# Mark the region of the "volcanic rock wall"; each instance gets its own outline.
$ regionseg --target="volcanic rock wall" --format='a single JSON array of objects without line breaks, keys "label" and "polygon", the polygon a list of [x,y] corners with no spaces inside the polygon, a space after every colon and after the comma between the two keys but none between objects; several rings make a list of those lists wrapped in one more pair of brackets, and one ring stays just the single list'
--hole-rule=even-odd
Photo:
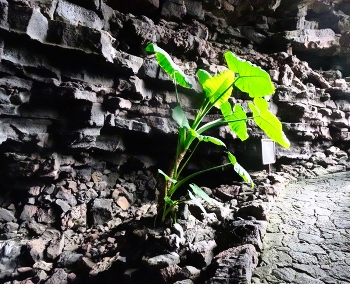
[{"label": "volcanic rock wall", "polygon": [[[285,164],[301,164],[314,173],[333,166],[335,171],[344,169],[350,140],[349,123],[350,110],[349,95],[350,5],[345,1],[281,1],[187,0],[132,0],[126,1],[66,0],[0,0],[0,157],[1,161],[0,234],[4,239],[42,235],[41,243],[25,243],[31,263],[36,263],[46,257],[54,261],[70,244],[72,249],[80,242],[72,240],[92,226],[108,226],[113,229],[129,216],[125,212],[132,205],[136,206],[130,214],[134,217],[155,213],[155,207],[142,205],[146,199],[154,200],[156,193],[156,168],[167,168],[173,155],[176,138],[176,126],[170,118],[171,109],[175,104],[175,92],[171,81],[158,67],[153,57],[146,54],[144,48],[150,42],[154,42],[167,51],[192,79],[195,87],[191,90],[179,89],[181,100],[190,118],[203,96],[195,78],[197,68],[207,69],[212,75],[226,67],[222,54],[229,50],[267,70],[276,86],[276,94],[270,98],[270,107],[283,122],[284,130],[292,145],[290,150],[278,149],[277,168]],[[261,169],[260,139],[264,137],[255,125],[249,124],[250,139],[243,144],[224,126],[216,132],[247,169]],[[224,155],[213,147],[203,147],[190,166],[191,170],[221,163]],[[232,101],[247,106],[247,95],[236,90]],[[12,261],[0,274],[0,278],[10,277],[18,262]],[[217,172],[215,181],[207,180],[216,186],[233,180]],[[13,260],[20,254],[20,245],[13,245]],[[113,247],[114,240],[106,241],[105,247]],[[207,119],[215,119],[217,114],[213,111]],[[50,266],[39,271],[52,271]],[[57,270],[58,280],[62,270]]]}]

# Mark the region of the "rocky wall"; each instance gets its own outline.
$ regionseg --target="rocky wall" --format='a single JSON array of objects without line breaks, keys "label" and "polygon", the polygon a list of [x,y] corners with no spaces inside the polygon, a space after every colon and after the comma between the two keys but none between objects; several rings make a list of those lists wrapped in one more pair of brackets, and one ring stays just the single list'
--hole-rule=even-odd
[{"label": "rocky wall", "polygon": [[[153,57],[145,53],[144,48],[151,41],[165,49],[190,77],[194,86],[192,90],[178,89],[186,112],[191,118],[203,96],[195,78],[197,68],[207,69],[212,75],[226,67],[222,54],[228,50],[268,71],[277,88],[270,100],[270,107],[283,123],[284,130],[292,145],[288,151],[278,148],[276,168],[298,175],[309,176],[346,169],[350,137],[349,126],[350,107],[349,100],[349,23],[350,5],[345,1],[295,1],[292,5],[287,1],[238,1],[230,0],[204,1],[185,0],[74,1],[54,0],[50,1],[0,0],[0,154],[1,160],[0,237],[11,241],[1,243],[0,249],[11,260],[0,262],[0,278],[10,281],[30,278],[36,283],[52,283],[79,282],[79,273],[69,273],[61,268],[77,265],[93,279],[114,267],[117,274],[132,282],[132,267],[137,263],[164,269],[165,265],[150,261],[154,255],[129,254],[125,261],[125,250],[130,249],[124,237],[126,223],[155,215],[154,203],[157,193],[156,169],[169,167],[176,140],[176,125],[171,119],[171,109],[175,104],[175,92],[172,82],[158,67]],[[219,269],[225,270],[224,259],[239,255],[251,269],[257,263],[256,257],[245,256],[244,252],[261,248],[259,241],[247,241],[251,246],[235,249],[223,244],[227,233],[215,244],[211,242],[214,232],[203,227],[202,243],[191,249],[188,257],[181,261],[202,270],[179,271],[177,257],[168,256],[175,276],[193,272],[196,276],[176,277],[195,279],[201,273],[213,283],[223,277]],[[230,212],[213,210],[215,217],[204,222],[215,225],[217,215],[221,222],[229,218],[231,223],[254,214],[249,206],[237,213],[237,204],[248,200],[237,195],[247,190],[242,184],[225,190],[220,185],[235,182],[233,172],[218,172],[213,176],[200,179],[215,188],[214,195],[228,206]],[[242,144],[225,126],[215,132],[248,170],[261,170],[260,138],[265,138],[255,125],[249,124],[250,139]],[[163,232],[142,230],[127,236],[141,244],[145,238],[160,239],[176,251],[182,244],[182,232]],[[215,148],[206,146],[200,149],[188,171],[221,163],[224,155]],[[247,95],[235,90],[231,101],[247,106]],[[266,199],[275,194],[273,187],[262,192]],[[263,230],[257,223],[252,234],[260,236]],[[185,238],[191,244],[191,227],[187,227]],[[256,213],[255,219],[266,220],[266,216]],[[282,184],[271,177],[266,183]],[[237,240],[235,244],[244,244],[248,238]],[[217,115],[214,111],[207,119],[215,119]],[[294,173],[301,164],[304,172]],[[253,228],[243,222],[237,226]],[[208,256],[203,248],[211,246]],[[63,251],[74,252],[68,258]],[[221,256],[212,261],[214,252]],[[207,275],[203,272],[211,264]],[[13,239],[22,241],[11,244]],[[159,247],[153,250],[160,254]]]}]

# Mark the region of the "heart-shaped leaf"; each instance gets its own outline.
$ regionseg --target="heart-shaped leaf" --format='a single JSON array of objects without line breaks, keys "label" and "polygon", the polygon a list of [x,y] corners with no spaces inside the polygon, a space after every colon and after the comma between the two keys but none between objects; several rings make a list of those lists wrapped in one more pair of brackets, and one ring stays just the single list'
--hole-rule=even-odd
[{"label": "heart-shaped leaf", "polygon": [[146,46],[146,51],[155,53],[156,55],[156,59],[161,68],[178,84],[184,87],[189,88],[192,86],[188,78],[184,73],[179,66],[175,64],[167,52],[162,49],[155,44],[151,43]]},{"label": "heart-shaped leaf", "polygon": [[183,110],[180,105],[178,105],[173,109],[172,116],[172,117],[180,127],[184,127],[188,128],[190,127],[189,124],[188,120]]},{"label": "heart-shaped leaf", "polygon": [[285,148],[290,148],[290,143],[284,133],[282,129],[282,124],[274,114],[268,110],[268,103],[265,99],[261,98],[254,98],[254,104],[251,102],[247,103],[252,112],[255,123],[264,131],[269,138],[278,143]]},{"label": "heart-shaped leaf", "polygon": [[199,76],[197,71],[197,75],[201,83],[202,80],[202,86],[206,96],[212,104],[213,104],[217,107],[220,107],[220,105],[227,101],[231,95],[234,81],[235,81],[235,74],[230,70],[226,70],[213,77],[206,76],[202,71]]},{"label": "heart-shaped leaf", "polygon": [[246,140],[249,136],[247,132],[246,121],[247,121],[247,117],[246,113],[242,107],[238,104],[235,104],[235,105],[232,113],[231,104],[228,102],[224,102],[220,107],[223,116],[226,121],[227,121],[230,128],[242,141]]},{"label": "heart-shaped leaf", "polygon": [[230,70],[234,72],[238,77],[234,85],[243,92],[248,93],[250,97],[262,97],[273,94],[275,89],[268,73],[259,67],[245,60],[241,59],[237,57],[231,52],[226,52],[224,55],[228,66]]},{"label": "heart-shaped leaf", "polygon": [[199,69],[197,72],[197,76],[200,83],[202,85],[204,84],[206,80],[210,79],[212,77],[209,72],[205,71],[207,70]]}]

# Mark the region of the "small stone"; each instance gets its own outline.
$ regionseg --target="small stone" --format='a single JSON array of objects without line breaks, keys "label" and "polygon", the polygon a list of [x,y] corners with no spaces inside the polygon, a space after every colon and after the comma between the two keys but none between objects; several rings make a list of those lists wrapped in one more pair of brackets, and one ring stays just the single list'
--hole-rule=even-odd
[{"label": "small stone", "polygon": [[36,262],[44,259],[44,252],[46,248],[46,242],[41,239],[34,239],[30,241],[29,241],[26,246],[27,246],[29,253],[30,256],[34,262]]},{"label": "small stone", "polygon": [[10,211],[3,208],[0,208],[0,222],[11,222],[16,221],[16,219],[13,213]]},{"label": "small stone", "polygon": [[178,265],[174,264],[161,269],[160,270],[160,278],[161,278],[160,282],[163,283],[171,283],[175,280],[174,279],[178,278],[178,276],[181,272],[181,268]]},{"label": "small stone", "polygon": [[56,215],[53,209],[51,208],[48,209],[44,208],[39,208],[37,212],[37,220],[40,224],[41,223],[51,224],[56,222]]},{"label": "small stone", "polygon": [[113,200],[111,199],[105,199],[97,198],[93,201],[91,210],[93,222],[96,225],[102,225],[112,219],[112,206]]},{"label": "small stone", "polygon": [[44,261],[41,261],[34,263],[33,267],[34,269],[38,269],[46,271],[48,271],[52,270],[53,266],[53,263],[49,263]]},{"label": "small stone", "polygon": [[57,258],[62,252],[64,247],[64,235],[62,235],[61,239],[56,240],[52,240],[49,245],[46,252],[48,258],[52,259],[53,260]]},{"label": "small stone", "polygon": [[67,268],[71,267],[75,267],[81,263],[82,263],[82,259],[83,255],[70,251],[65,251],[61,253],[58,260],[57,261],[57,267]]},{"label": "small stone", "polygon": [[118,205],[122,210],[126,210],[130,207],[130,203],[129,202],[124,196],[120,196],[120,198],[119,196],[116,202]]},{"label": "small stone", "polygon": [[46,226],[42,224],[38,223],[34,220],[30,220],[27,224],[27,228],[31,230],[37,234],[37,235],[41,235],[46,229]]},{"label": "small stone", "polygon": [[4,232],[7,233],[12,233],[17,231],[19,227],[19,225],[17,223],[9,222],[5,224],[3,228]]},{"label": "small stone", "polygon": [[30,194],[28,195],[34,196],[38,196],[40,194],[41,190],[42,189],[38,186],[34,186],[36,187],[31,187],[28,192]]},{"label": "small stone", "polygon": [[46,284],[65,284],[69,283],[67,281],[68,274],[61,268],[57,268],[51,276],[45,283]]},{"label": "small stone", "polygon": [[47,279],[48,277],[47,273],[43,270],[39,269],[36,273],[36,275],[35,273],[36,277],[40,280],[38,281],[43,281]]},{"label": "small stone", "polygon": [[182,268],[181,273],[184,277],[184,278],[194,280],[198,278],[199,278],[201,271],[195,267],[191,266],[186,266]]},{"label": "small stone", "polygon": [[115,243],[116,239],[111,237],[108,237],[107,240],[107,242],[112,243],[112,244]]},{"label": "small stone", "polygon": [[21,214],[19,218],[21,220],[26,221],[30,221],[37,212],[39,208],[33,205],[25,205]]},{"label": "small stone", "polygon": [[184,237],[184,231],[181,225],[177,223],[175,223],[172,228],[172,230],[176,235],[180,237],[180,239],[183,239]]},{"label": "small stone", "polygon": [[56,199],[55,203],[61,208],[62,212],[66,212],[72,207],[65,201],[60,199]]},{"label": "small stone", "polygon": [[162,255],[160,255],[147,259],[146,262],[150,267],[163,268],[172,265],[180,263],[180,258],[178,254],[174,252],[171,253]]},{"label": "small stone", "polygon": [[72,229],[85,228],[86,226],[87,211],[87,207],[86,204],[82,204],[72,208],[68,211],[65,214],[61,219],[61,225],[62,229]]},{"label": "small stone", "polygon": [[208,240],[210,241],[203,240],[205,241],[199,241],[192,244],[189,244],[189,257],[190,263],[196,264],[199,267],[203,267],[208,266],[211,262],[214,256],[214,252],[213,252],[216,247],[217,246],[215,241],[213,240]]},{"label": "small stone", "polygon": [[242,217],[240,218],[248,219],[249,217],[253,217],[257,219],[258,220],[267,220],[270,207],[269,203],[265,202],[261,200],[255,200],[246,204],[245,204],[239,208],[236,214],[237,217]]},{"label": "small stone", "polygon": [[101,172],[97,171],[95,172],[93,172],[91,176],[94,183],[97,183],[103,181],[103,174]]},{"label": "small stone", "polygon": [[32,271],[32,267],[21,267],[16,270],[20,273],[25,273],[31,271]]}]

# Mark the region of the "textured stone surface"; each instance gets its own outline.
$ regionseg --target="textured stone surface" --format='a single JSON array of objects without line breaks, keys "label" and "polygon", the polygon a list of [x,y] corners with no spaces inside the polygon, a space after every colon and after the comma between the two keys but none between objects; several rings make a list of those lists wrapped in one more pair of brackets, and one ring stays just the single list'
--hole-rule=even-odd
[{"label": "textured stone surface", "polygon": [[[186,204],[184,228],[154,228],[155,202],[159,188],[157,168],[168,169],[174,154],[177,126],[171,118],[177,91],[186,114],[191,120],[204,96],[196,78],[196,70],[201,67],[213,75],[224,69],[223,53],[228,50],[270,72],[277,91],[269,100],[270,108],[280,119],[292,146],[288,151],[277,147],[277,161],[274,167],[288,180],[319,176],[348,169],[348,156],[350,136],[349,63],[349,9],[347,1],[262,1],[132,0],[128,1],[72,0],[27,1],[23,0],[0,0],[0,256],[0,281],[31,283],[115,283],[115,279],[129,283],[151,283],[152,277],[161,277],[160,268],[138,267],[140,263],[158,256],[177,254],[176,261],[162,264],[163,281],[202,282],[211,278],[215,282],[236,281],[237,274],[248,282],[264,232],[264,220],[269,217],[270,203],[284,187],[284,180],[265,174],[254,176],[255,189],[232,180],[237,178],[226,167],[212,175],[201,175],[200,183],[214,185],[210,195],[219,202],[220,207],[206,206],[208,214],[204,216],[193,204]],[[314,215],[303,228],[304,220],[272,216],[275,222],[266,238],[268,244],[275,240],[285,248],[280,255],[271,251],[271,257],[278,258],[281,264],[272,275],[283,275],[299,284],[321,275],[324,283],[335,277],[348,282],[345,274],[348,256],[338,245],[347,240],[346,232],[349,228],[346,212],[335,213],[333,206],[314,209]],[[254,124],[248,124],[250,139],[243,143],[223,126],[216,133],[248,170],[262,170],[260,138],[265,138]],[[157,65],[154,57],[143,50],[149,42],[154,42],[166,50],[189,77],[193,85],[192,89],[174,88],[172,80]],[[226,158],[226,152],[205,145],[198,148],[190,165],[183,173],[216,166]],[[315,265],[329,265],[329,258],[334,262],[343,259],[326,278]],[[247,111],[247,95],[235,89],[231,103],[240,103]],[[304,230],[297,235],[302,244],[298,246],[289,243],[294,237],[281,238],[281,234],[293,233],[300,228]],[[318,222],[327,228],[320,235],[311,227]],[[236,274],[227,272],[226,260],[233,266]],[[300,209],[304,200],[300,194],[295,206]],[[205,122],[217,119],[217,113],[213,111]],[[236,249],[243,253],[239,256],[232,253]],[[217,253],[223,258],[212,258]],[[295,249],[290,255],[285,251]],[[245,252],[239,248],[248,246]]]},{"label": "textured stone surface", "polygon": [[349,263],[345,261],[349,255],[347,244],[350,238],[348,228],[347,219],[342,212],[348,212],[349,201],[348,192],[350,178],[348,173],[327,175],[315,180],[309,180],[289,185],[278,200],[275,207],[272,211],[270,223],[267,228],[267,233],[264,239],[264,249],[262,255],[262,262],[256,270],[252,283],[274,283],[278,282],[305,283],[346,283],[350,281],[349,274]]}]

